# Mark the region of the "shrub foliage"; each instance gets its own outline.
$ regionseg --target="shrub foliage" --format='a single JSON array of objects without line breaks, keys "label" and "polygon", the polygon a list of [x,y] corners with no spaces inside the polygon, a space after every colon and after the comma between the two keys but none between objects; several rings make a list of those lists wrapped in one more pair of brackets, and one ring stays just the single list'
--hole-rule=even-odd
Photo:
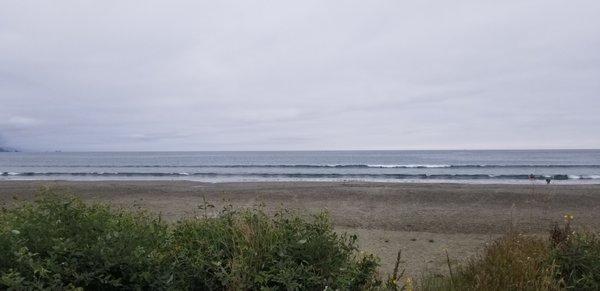
[{"label": "shrub foliage", "polygon": [[0,215],[0,288],[57,289],[79,288],[101,290],[121,289],[256,290],[285,289],[289,290],[358,289],[372,288],[381,283],[377,278],[377,259],[371,255],[361,255],[357,248],[355,236],[339,235],[334,232],[326,214],[321,214],[305,219],[288,212],[281,212],[272,217],[259,210],[241,210],[226,209],[215,218],[205,217],[185,220],[169,225],[156,216],[143,212],[120,211],[101,204],[87,205],[75,197],[45,193],[34,202],[26,202],[2,211]]}]

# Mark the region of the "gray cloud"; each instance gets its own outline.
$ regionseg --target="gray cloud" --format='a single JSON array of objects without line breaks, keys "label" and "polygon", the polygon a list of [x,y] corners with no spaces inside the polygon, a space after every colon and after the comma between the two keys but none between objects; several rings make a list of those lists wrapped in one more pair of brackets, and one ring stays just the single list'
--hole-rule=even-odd
[{"label": "gray cloud", "polygon": [[555,0],[511,1],[462,1],[458,3],[389,1],[145,1],[66,1],[54,2],[12,0],[0,2],[0,132],[10,146],[34,150],[222,150],[477,148],[600,148],[600,53],[600,2],[591,0],[568,2]]}]

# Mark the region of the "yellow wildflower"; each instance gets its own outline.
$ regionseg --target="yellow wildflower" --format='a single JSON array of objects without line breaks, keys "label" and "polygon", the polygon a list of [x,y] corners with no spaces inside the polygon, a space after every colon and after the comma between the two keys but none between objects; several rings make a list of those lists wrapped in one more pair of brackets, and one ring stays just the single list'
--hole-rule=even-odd
[{"label": "yellow wildflower", "polygon": [[405,284],[404,288],[405,287],[407,291],[412,291],[414,290],[413,285],[413,281],[411,277],[407,277],[405,280]]}]

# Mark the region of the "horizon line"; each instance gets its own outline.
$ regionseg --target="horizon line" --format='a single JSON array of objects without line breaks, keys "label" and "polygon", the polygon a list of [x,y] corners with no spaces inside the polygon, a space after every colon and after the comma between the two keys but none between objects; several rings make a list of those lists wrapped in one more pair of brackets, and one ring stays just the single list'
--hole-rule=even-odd
[{"label": "horizon line", "polygon": [[[479,149],[457,148],[452,149],[336,149],[314,150],[233,150],[17,150],[16,152],[25,153],[101,153],[120,152],[124,153],[149,152],[356,152],[379,151],[383,152],[388,151],[559,151],[563,150],[586,151],[600,150],[600,148],[525,148],[503,149],[499,148]],[[15,153],[15,150],[11,152],[3,152],[6,153]]]}]

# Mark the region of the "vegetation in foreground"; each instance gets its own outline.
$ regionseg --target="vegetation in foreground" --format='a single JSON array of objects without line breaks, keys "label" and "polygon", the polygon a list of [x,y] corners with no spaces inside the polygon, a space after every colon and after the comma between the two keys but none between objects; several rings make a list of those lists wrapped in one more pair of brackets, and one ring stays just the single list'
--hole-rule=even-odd
[{"label": "vegetation in foreground", "polygon": [[510,233],[489,245],[481,255],[458,267],[449,266],[447,276],[424,275],[418,282],[402,277],[399,267],[385,280],[380,280],[377,270],[378,258],[360,252],[356,244],[356,237],[336,234],[326,214],[303,218],[288,211],[269,216],[259,210],[235,210],[228,207],[216,217],[191,218],[172,224],[165,223],[157,216],[148,213],[116,210],[101,204],[87,205],[74,197],[45,192],[35,202],[25,202],[0,212],[0,289],[70,289],[81,288],[95,290],[135,289],[206,290],[363,290],[367,289],[426,290],[600,290],[600,236],[590,232],[573,232],[568,215],[565,227],[555,227],[548,239]]},{"label": "vegetation in foreground", "polygon": [[0,288],[59,289],[81,288],[96,290],[125,289],[266,290],[277,289],[368,289],[378,285],[376,273],[377,259],[371,255],[363,255],[358,251],[355,236],[338,235],[334,232],[326,215],[318,215],[306,220],[284,211],[271,218],[259,210],[235,211],[227,208],[216,218],[204,217],[184,220],[172,225],[165,224],[159,217],[142,212],[137,213],[114,210],[104,204],[87,205],[76,198],[46,193],[34,202],[3,210],[0,216]]},{"label": "vegetation in foreground", "polygon": [[441,277],[426,275],[420,282],[419,289],[426,290],[600,290],[600,237],[596,233],[584,231],[576,233],[571,227],[572,216],[565,215],[566,223],[563,227],[555,226],[551,232],[549,239],[512,233],[508,234],[487,246],[482,255],[470,260],[464,265],[453,270],[449,262],[449,275]]}]

